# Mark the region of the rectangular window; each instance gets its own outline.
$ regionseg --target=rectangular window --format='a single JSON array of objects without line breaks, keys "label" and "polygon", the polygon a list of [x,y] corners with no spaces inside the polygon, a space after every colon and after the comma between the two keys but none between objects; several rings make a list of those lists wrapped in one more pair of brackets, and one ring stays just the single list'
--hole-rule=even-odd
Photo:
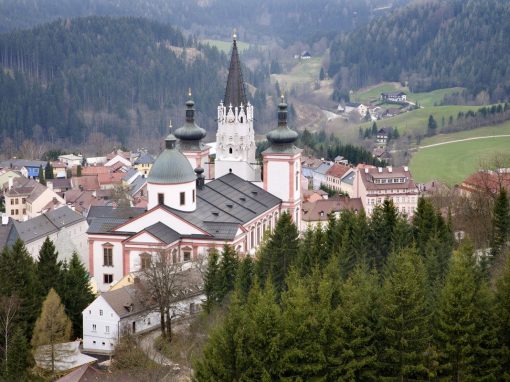
[{"label": "rectangular window", "polygon": [[103,250],[103,257],[104,259],[103,266],[113,266],[113,248],[111,247],[104,247]]},{"label": "rectangular window", "polygon": [[181,192],[180,195],[180,204],[181,206],[185,204],[185,192]]},{"label": "rectangular window", "polygon": [[25,204],[26,204],[26,198],[22,198],[22,203]]},{"label": "rectangular window", "polygon": [[113,281],[113,274],[104,274],[103,276],[103,280],[104,284],[111,284]]},{"label": "rectangular window", "polygon": [[103,316],[103,310],[100,310],[99,312],[100,316]]},{"label": "rectangular window", "polygon": [[192,201],[194,204],[195,200],[195,190],[192,190]]},{"label": "rectangular window", "polygon": [[190,261],[191,259],[191,252],[189,251],[184,251],[183,256],[183,261]]},{"label": "rectangular window", "polygon": [[92,331],[95,332],[96,332],[96,327],[97,329],[96,324],[93,324],[92,327]]},{"label": "rectangular window", "polygon": [[141,264],[141,268],[142,270],[146,269],[150,267],[150,261],[151,263],[150,255],[146,254],[144,254],[140,256]]},{"label": "rectangular window", "polygon": [[105,326],[105,333],[109,333],[110,331],[110,330],[109,326]]},{"label": "rectangular window", "polygon": [[26,213],[26,209],[23,209],[23,215],[27,214]]},{"label": "rectangular window", "polygon": [[160,205],[164,205],[164,194],[162,193],[158,193],[158,204]]},{"label": "rectangular window", "polygon": [[14,205],[14,199],[11,199],[10,202],[11,205]]}]

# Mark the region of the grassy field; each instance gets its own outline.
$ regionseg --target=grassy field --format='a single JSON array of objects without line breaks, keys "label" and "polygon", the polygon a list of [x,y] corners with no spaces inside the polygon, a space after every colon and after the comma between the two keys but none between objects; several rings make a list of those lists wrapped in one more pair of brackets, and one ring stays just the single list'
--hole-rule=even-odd
[{"label": "grassy field", "polygon": [[[428,119],[430,115],[433,115],[438,125],[438,130],[441,130],[443,117],[446,126],[451,115],[455,120],[459,111],[465,112],[471,110],[477,110],[478,107],[474,106],[463,106],[453,105],[451,106],[441,106],[418,109],[398,115],[394,117],[377,121],[378,127],[397,127],[401,135],[412,132],[424,135],[427,131]],[[360,125],[363,129],[371,125],[371,123],[365,123]],[[359,126],[355,126],[356,131]]]},{"label": "grassy field", "polygon": [[292,69],[288,74],[275,74],[271,75],[272,82],[278,81],[281,89],[287,90],[299,85],[312,85],[319,77],[322,57],[315,57],[307,60],[300,60]]},{"label": "grassy field", "polygon": [[[210,46],[215,47],[219,50],[224,52],[228,54],[231,50],[232,46],[232,41],[226,41],[210,39],[204,39],[200,41],[205,44],[209,44]],[[250,44],[245,42],[237,41],[237,46],[239,51],[241,52],[250,48]]]},{"label": "grassy field", "polygon": [[403,87],[398,83],[382,83],[382,84],[357,91],[353,94],[352,99],[355,101],[368,103],[369,102],[373,102],[379,99],[381,92],[389,92],[402,91],[407,93],[407,99],[412,102],[417,103],[421,106],[426,107],[432,107],[439,104],[443,99],[445,95],[460,91],[463,89],[459,87],[440,89],[424,93],[411,93],[407,87]]},{"label": "grassy field", "polygon": [[491,138],[453,143],[419,150],[411,159],[410,166],[414,179],[419,182],[424,182],[432,180],[439,180],[451,185],[457,184],[479,168],[482,163],[498,152],[504,152],[508,153],[510,150],[510,137],[503,137],[499,138]]},{"label": "grassy field", "polygon": [[510,135],[510,120],[505,122],[497,125],[478,128],[469,130],[446,134],[441,134],[428,138],[422,140],[420,145],[427,145],[444,142],[468,138],[488,136],[497,135]]}]

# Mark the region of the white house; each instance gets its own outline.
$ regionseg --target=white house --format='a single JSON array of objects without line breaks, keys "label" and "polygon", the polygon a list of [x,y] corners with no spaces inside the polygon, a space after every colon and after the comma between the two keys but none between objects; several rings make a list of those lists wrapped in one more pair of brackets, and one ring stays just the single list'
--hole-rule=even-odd
[{"label": "white house", "polygon": [[382,101],[396,103],[402,103],[407,102],[407,97],[406,93],[402,92],[392,92],[388,93],[381,93],[380,98]]},{"label": "white house", "polygon": [[73,166],[77,166],[82,165],[83,157],[82,155],[66,154],[64,155],[60,155],[57,159],[61,162],[66,163],[66,164],[68,168],[72,168]]},{"label": "white house", "polygon": [[[142,274],[139,279],[135,278],[135,283],[102,293],[82,312],[83,322],[83,350],[89,352],[111,354],[119,338],[125,331],[136,334],[159,328],[160,322],[160,314],[154,304],[148,303],[143,287]],[[178,278],[174,302],[171,313],[174,319],[182,318],[198,312],[205,297],[203,293],[203,282],[201,274],[194,267],[175,274]]]}]

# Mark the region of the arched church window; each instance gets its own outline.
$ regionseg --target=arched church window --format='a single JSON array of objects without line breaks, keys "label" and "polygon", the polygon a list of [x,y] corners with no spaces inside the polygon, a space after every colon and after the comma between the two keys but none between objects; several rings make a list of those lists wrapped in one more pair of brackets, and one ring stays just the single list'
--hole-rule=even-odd
[{"label": "arched church window", "polygon": [[242,115],[240,118],[240,123],[243,123],[244,119],[244,118]]},{"label": "arched church window", "polygon": [[297,171],[296,174],[295,184],[296,184],[295,188],[297,192],[299,189],[299,171]]},{"label": "arched church window", "polygon": [[233,150],[230,146],[229,150],[229,154],[232,154],[233,152]]}]

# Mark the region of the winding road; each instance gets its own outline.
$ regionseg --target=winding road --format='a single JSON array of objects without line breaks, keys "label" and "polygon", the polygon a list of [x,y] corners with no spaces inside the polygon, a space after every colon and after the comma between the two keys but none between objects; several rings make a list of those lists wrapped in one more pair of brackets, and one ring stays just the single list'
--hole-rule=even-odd
[{"label": "winding road", "polygon": [[417,148],[421,149],[433,147],[443,145],[460,142],[475,140],[484,139],[494,138],[505,137],[510,137],[510,133],[505,135],[495,135],[479,137],[475,137],[462,139],[455,140],[443,142],[427,145],[420,146]]}]

